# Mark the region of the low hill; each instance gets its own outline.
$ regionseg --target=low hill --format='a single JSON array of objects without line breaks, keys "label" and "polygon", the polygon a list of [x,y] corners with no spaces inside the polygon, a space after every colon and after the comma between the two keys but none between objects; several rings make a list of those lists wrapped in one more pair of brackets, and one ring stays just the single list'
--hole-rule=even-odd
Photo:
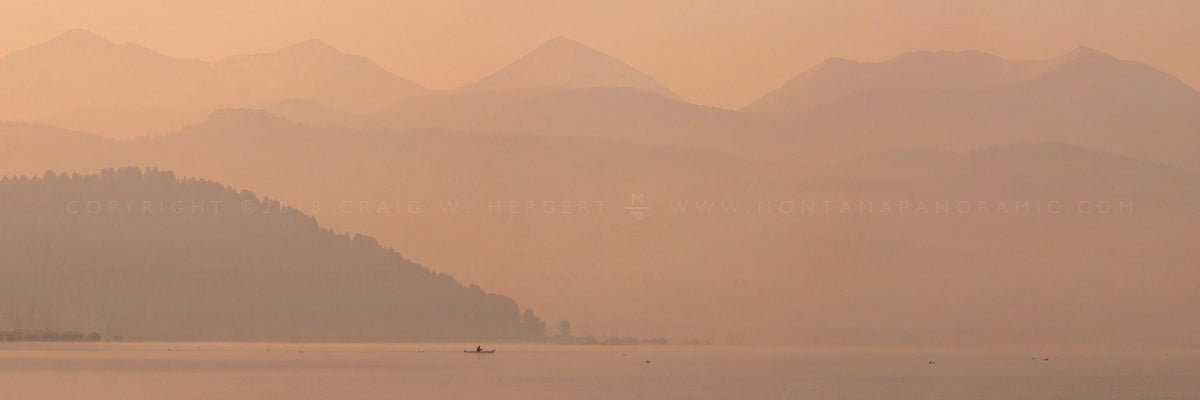
[{"label": "low hill", "polygon": [[93,331],[140,340],[323,341],[525,341],[542,339],[544,325],[528,310],[523,317],[514,300],[460,284],[452,278],[412,263],[368,236],[336,234],[319,226],[313,218],[273,201],[207,181],[178,178],[171,172],[125,168],[92,175],[46,173],[42,178],[4,177],[0,188],[0,327]]}]

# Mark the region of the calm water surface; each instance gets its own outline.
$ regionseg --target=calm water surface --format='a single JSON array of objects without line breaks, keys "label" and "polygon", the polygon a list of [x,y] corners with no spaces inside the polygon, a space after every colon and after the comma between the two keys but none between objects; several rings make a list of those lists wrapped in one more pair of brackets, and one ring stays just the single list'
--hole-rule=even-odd
[{"label": "calm water surface", "polygon": [[[0,399],[591,399],[1153,399],[1200,399],[1200,352],[1193,350],[1075,351],[1044,353],[1022,350],[786,348],[748,347],[501,345],[495,355],[466,355],[461,351],[474,345],[142,343],[100,344],[62,344],[0,343]],[[1035,357],[1049,357],[1051,361],[1031,360]]]}]

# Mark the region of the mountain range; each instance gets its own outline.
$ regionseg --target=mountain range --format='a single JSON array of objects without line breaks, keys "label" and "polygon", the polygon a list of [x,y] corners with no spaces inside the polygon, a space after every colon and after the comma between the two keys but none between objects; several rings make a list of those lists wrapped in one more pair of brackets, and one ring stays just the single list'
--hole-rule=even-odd
[{"label": "mountain range", "polygon": [[[1019,343],[1190,343],[1200,326],[1179,323],[1179,316],[1198,300],[1185,284],[1194,280],[1187,261],[1195,258],[1200,178],[1195,172],[1065,144],[1029,142],[960,153],[937,150],[895,150],[869,153],[835,163],[756,160],[698,147],[664,146],[593,137],[488,134],[439,130],[388,130],[306,126],[253,110],[227,110],[176,134],[122,142],[34,126],[9,125],[0,136],[0,151],[15,156],[0,173],[24,173],[51,168],[88,171],[120,161],[140,165],[156,165],[257,190],[314,213],[321,222],[339,230],[369,232],[419,262],[503,293],[518,293],[542,314],[587,323],[575,325],[599,335],[663,336],[727,341],[862,344],[967,343],[973,340]],[[630,215],[631,196],[641,194],[648,210],[643,221]]]},{"label": "mountain range", "polygon": [[0,84],[29,95],[4,97],[3,115],[26,122],[0,122],[0,174],[40,175],[47,170],[90,172],[118,165],[154,166],[268,194],[310,214],[332,229],[369,233],[420,263],[524,300],[545,315],[573,320],[580,331],[602,335],[781,343],[934,344],[977,342],[1194,344],[1200,326],[1182,317],[1197,300],[1187,284],[1196,278],[1187,261],[1196,258],[1200,176],[1200,93],[1155,68],[1084,47],[1047,60],[1011,60],[979,52],[914,52],[876,63],[834,59],[821,63],[739,111],[689,104],[631,66],[568,39],[555,39],[486,79],[454,90],[425,90],[315,40],[269,54],[235,57],[216,63],[176,60],[133,45],[116,45],[85,32],[70,32],[50,42],[0,59]]},{"label": "mountain range", "polygon": [[567,38],[554,38],[512,64],[479,81],[454,90],[431,91],[384,71],[369,59],[345,54],[318,40],[308,41],[270,53],[232,57],[213,63],[174,59],[133,44],[120,45],[78,29],[0,60],[0,118],[45,124],[114,137],[161,135],[201,121],[215,109],[254,107],[309,125],[399,129],[428,128],[493,133],[608,137],[652,144],[699,146],[752,158],[834,161],[873,151],[917,147],[959,151],[1023,141],[1059,141],[1194,169],[1200,168],[1200,93],[1177,79],[1139,62],[1122,60],[1086,47],[1046,60],[1011,60],[980,52],[913,52],[877,64],[830,58],[739,111],[688,104],[664,86],[625,63]]},{"label": "mountain range", "polygon": [[213,63],[173,58],[134,44],[116,44],[87,30],[71,30],[44,43],[0,57],[0,118],[41,122],[116,137],[130,137],[164,133],[201,120],[216,108],[256,106],[294,98],[303,98],[333,107],[358,112],[370,111],[427,90],[411,82],[393,75],[366,58],[345,54],[320,41],[307,41],[270,53],[236,56]]},{"label": "mountain range", "polygon": [[1025,141],[1060,141],[1194,169],[1200,168],[1200,93],[1175,78],[1142,63],[1121,60],[1095,50],[1081,48],[1064,55],[1041,61],[1012,61],[976,52],[909,53],[883,63],[859,63],[843,60],[828,60],[744,109],[748,112],[789,115],[805,132],[792,136],[799,147],[844,153],[917,146],[961,151],[979,147]]},{"label": "mountain range", "polygon": [[695,105],[647,90],[626,87],[528,88],[520,90],[441,93],[412,97],[370,114],[345,113],[315,105],[298,109],[274,105],[263,108],[291,120],[315,125],[401,129],[426,128],[498,133],[604,137],[659,145],[698,146],[758,159],[844,160],[866,152],[917,147],[961,151],[1020,142],[1058,141],[1193,169],[1200,167],[1200,94],[1179,80],[1142,63],[1119,59],[1093,49],[1081,48],[1058,57],[1033,61],[1009,60],[975,51],[908,53],[882,63],[863,63],[840,59],[825,61],[740,111]]},{"label": "mountain range", "polygon": [[[44,43],[0,57],[0,119],[43,123],[115,137],[130,137],[162,134],[199,121],[217,108],[268,107],[276,103],[304,101],[348,113],[370,113],[432,91],[385,71],[368,58],[346,54],[319,40],[309,40],[269,53],[233,56],[213,63],[173,58],[132,43],[116,44],[87,30],[70,30]],[[625,63],[566,38],[554,38],[505,69],[450,93],[512,92],[599,87],[627,87],[677,99],[670,90]]]}]

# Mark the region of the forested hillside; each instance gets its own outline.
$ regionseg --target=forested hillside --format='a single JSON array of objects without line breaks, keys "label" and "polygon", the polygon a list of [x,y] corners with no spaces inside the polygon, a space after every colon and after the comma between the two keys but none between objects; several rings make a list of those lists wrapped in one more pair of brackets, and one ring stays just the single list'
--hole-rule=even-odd
[{"label": "forested hillside", "polygon": [[321,228],[313,218],[274,201],[208,181],[177,178],[172,172],[127,168],[91,175],[46,173],[42,178],[4,177],[0,186],[0,327],[92,331],[139,340],[446,341],[459,340],[521,341],[542,339],[545,327],[530,310],[521,315],[515,301],[460,282],[411,262],[367,236],[340,234]]}]

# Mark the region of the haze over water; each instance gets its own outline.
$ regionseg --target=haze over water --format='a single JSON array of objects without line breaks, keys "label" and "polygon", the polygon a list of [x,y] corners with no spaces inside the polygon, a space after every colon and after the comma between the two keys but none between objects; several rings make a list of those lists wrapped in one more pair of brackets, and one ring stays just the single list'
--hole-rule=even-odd
[{"label": "haze over water", "polygon": [[1147,398],[1191,400],[1200,389],[1199,355],[1194,351],[1164,350],[1117,351],[1075,350],[1044,354],[992,349],[885,348],[708,347],[507,345],[494,355],[471,355],[460,352],[471,345],[362,345],[267,343],[242,344],[178,342],[125,344],[7,344],[0,348],[0,386],[8,398],[57,400],[85,398],[99,400],[146,399],[280,399],[379,398],[540,400],[545,399],[907,399],[943,400],[960,399],[1097,400]]}]

